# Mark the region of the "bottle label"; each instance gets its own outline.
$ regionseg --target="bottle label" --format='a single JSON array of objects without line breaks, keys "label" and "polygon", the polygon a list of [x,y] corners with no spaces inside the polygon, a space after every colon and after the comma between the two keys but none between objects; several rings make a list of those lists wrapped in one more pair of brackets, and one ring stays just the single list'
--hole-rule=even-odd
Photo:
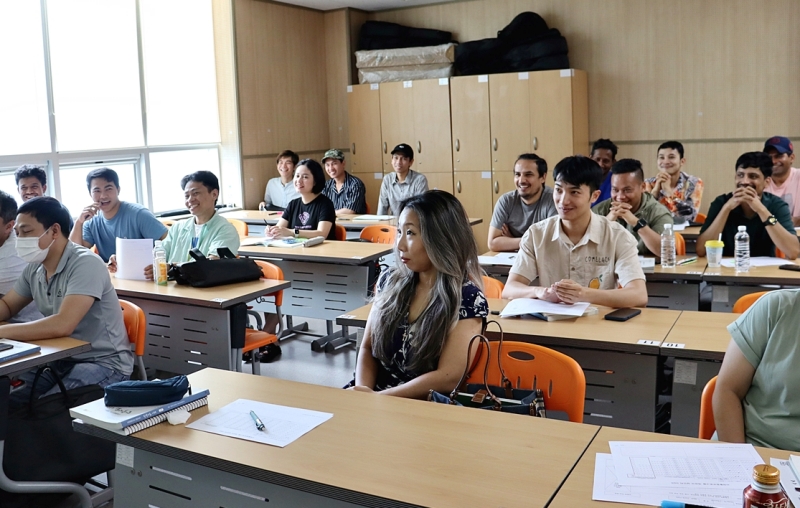
[{"label": "bottle label", "polygon": [[156,267],[156,281],[158,285],[167,285],[168,278],[167,271],[167,263],[163,260],[158,260]]}]

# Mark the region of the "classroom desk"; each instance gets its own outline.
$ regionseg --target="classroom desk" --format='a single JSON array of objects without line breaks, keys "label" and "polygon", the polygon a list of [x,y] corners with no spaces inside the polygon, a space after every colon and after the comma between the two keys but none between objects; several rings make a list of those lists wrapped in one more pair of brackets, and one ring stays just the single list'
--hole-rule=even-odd
[{"label": "classroom desk", "polygon": [[[749,272],[737,274],[734,268],[730,267],[706,268],[703,277],[704,281],[712,285],[712,304],[711,311],[716,312],[731,312],[736,301],[743,295],[773,289],[800,286],[800,272],[779,269],[777,265],[766,267],[751,267]],[[786,264],[800,264],[797,260],[786,260]]]},{"label": "classroom desk", "polygon": [[[592,495],[596,453],[610,453],[609,441],[686,442],[701,442],[700,440],[683,437],[613,428],[604,426],[596,436],[551,503],[548,508],[564,508],[585,507],[606,508],[610,507],[645,508],[652,508],[652,505],[627,504],[593,501]],[[756,447],[757,451],[767,464],[772,457],[787,459],[791,452],[768,448]]]},{"label": "classroom desk", "polygon": [[145,364],[149,367],[173,373],[186,374],[208,367],[235,369],[240,363],[240,358],[234,358],[234,351],[231,347],[231,338],[234,333],[242,333],[237,327],[245,327],[245,321],[232,323],[231,311],[236,305],[250,302],[264,295],[290,287],[291,282],[265,279],[210,288],[195,288],[170,282],[165,286],[159,286],[152,281],[126,280],[110,277],[119,298],[131,301],[143,309],[147,322]]},{"label": "classroom desk", "polygon": [[[608,425],[652,431],[655,427],[656,388],[658,357],[661,343],[665,339],[680,315],[680,311],[644,308],[641,315],[626,322],[605,321],[602,317],[613,309],[598,306],[598,315],[552,322],[546,322],[533,318],[502,318],[490,314],[490,319],[497,320],[502,326],[505,339],[538,344],[553,348],[575,359],[584,370],[587,384],[584,422],[600,425]],[[337,318],[339,324],[361,327],[365,325],[370,306],[364,306]],[[488,299],[491,311],[501,311],[508,300]],[[491,339],[496,337],[496,326],[488,326],[487,333]]]},{"label": "classroom desk", "polygon": [[[239,251],[240,256],[264,259],[276,264],[283,270],[284,278],[292,282],[292,287],[284,292],[282,311],[287,317],[288,329],[304,333],[308,328],[307,322],[296,326],[292,323],[292,315],[327,320],[327,335],[312,342],[312,350],[317,351],[325,350],[329,352],[354,338],[345,330],[334,333],[332,324],[337,316],[349,310],[363,306],[368,297],[369,284],[375,277],[377,259],[393,252],[393,245],[358,242],[326,241],[322,244],[309,247],[284,248],[257,246],[242,246]],[[266,302],[256,302],[252,308],[259,312],[275,312],[274,304]]]},{"label": "classroom desk", "polygon": [[545,507],[598,431],[596,426],[464,408],[208,369],[189,375],[193,388],[210,390],[209,405],[192,412],[192,421],[240,398],[334,413],[334,417],[283,449],[197,431],[163,423],[127,437],[77,422],[76,430],[118,442],[118,457],[126,455],[132,463],[120,458],[115,471],[115,507],[149,506],[181,508],[224,507],[251,508],[267,506],[342,507],[347,506],[390,507],[432,506],[441,507]]}]

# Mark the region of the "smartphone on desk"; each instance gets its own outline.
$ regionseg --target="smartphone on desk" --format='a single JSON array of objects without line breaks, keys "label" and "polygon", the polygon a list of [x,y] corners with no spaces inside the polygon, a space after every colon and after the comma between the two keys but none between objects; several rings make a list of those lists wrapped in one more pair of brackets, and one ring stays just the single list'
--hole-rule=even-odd
[{"label": "smartphone on desk", "polygon": [[13,349],[13,344],[5,343],[0,343],[0,352],[5,351],[11,349]]},{"label": "smartphone on desk", "polygon": [[784,265],[779,265],[779,269],[785,270],[796,271],[800,271],[800,265],[792,264],[782,264]]},{"label": "smartphone on desk", "polygon": [[641,314],[641,309],[633,308],[620,308],[605,315],[603,319],[609,320],[623,322],[628,320],[640,314]]}]

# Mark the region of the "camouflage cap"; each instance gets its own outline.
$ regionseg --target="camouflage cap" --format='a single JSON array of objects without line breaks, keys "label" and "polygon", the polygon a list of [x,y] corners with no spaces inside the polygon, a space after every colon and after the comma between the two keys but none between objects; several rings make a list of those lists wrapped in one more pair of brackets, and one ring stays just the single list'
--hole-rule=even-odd
[{"label": "camouflage cap", "polygon": [[345,157],[342,151],[338,149],[330,149],[326,151],[321,161],[324,165],[325,160],[330,158],[339,160],[340,161],[344,161]]}]

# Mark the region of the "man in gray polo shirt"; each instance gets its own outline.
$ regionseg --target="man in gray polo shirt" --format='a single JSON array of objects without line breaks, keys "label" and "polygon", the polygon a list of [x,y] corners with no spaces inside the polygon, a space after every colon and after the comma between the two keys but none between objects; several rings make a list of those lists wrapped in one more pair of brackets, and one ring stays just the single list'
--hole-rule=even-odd
[{"label": "man in gray polo shirt", "polygon": [[[6,321],[34,300],[45,318],[29,323],[0,325],[0,336],[20,341],[31,341],[68,336],[89,342],[92,347],[91,351],[51,363],[53,370],[61,377],[67,389],[94,384],[103,386],[129,378],[133,365],[133,357],[127,337],[119,302],[103,261],[89,250],[71,242],[67,239],[69,216],[58,201],[50,197],[40,197],[29,200],[19,207],[15,228],[17,236],[17,253],[28,264],[12,290],[0,299],[0,321]],[[49,373],[42,376],[36,388],[36,395],[45,395],[58,391],[56,381]],[[33,371],[20,376],[28,388],[12,393],[12,404],[26,401],[33,378]]]},{"label": "man in gray polo shirt", "polygon": [[490,225],[488,236],[488,245],[490,250],[498,252],[520,250],[520,239],[529,228],[533,224],[558,214],[553,199],[553,190],[544,184],[547,173],[547,162],[535,154],[525,154],[519,155],[514,167],[514,181],[516,190],[503,194],[497,201]]},{"label": "man in gray polo shirt", "polygon": [[392,151],[392,165],[394,172],[384,176],[381,187],[377,214],[399,215],[399,206],[401,202],[410,197],[426,192],[428,188],[428,183],[425,176],[412,170],[411,167],[414,161],[414,151],[408,144],[399,144]]}]

